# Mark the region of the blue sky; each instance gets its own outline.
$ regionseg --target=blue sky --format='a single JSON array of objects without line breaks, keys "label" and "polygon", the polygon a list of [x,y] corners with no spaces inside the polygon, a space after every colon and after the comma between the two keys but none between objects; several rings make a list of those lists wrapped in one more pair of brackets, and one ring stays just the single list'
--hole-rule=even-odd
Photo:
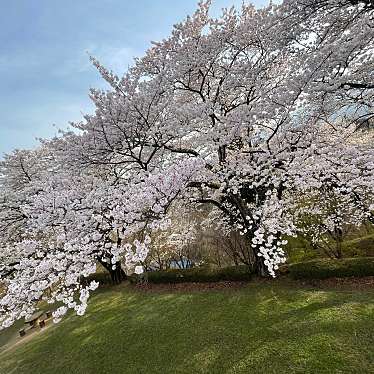
[{"label": "blue sky", "polygon": [[[107,67],[122,75],[135,57],[143,55],[152,40],[159,40],[168,35],[172,26],[194,11],[198,0],[19,0],[2,2],[0,17],[0,157],[4,153],[16,148],[29,148],[35,146],[37,137],[51,137],[57,133],[58,128],[66,128],[68,122],[80,120],[83,113],[91,113],[93,109],[88,97],[89,87],[105,87],[105,84],[94,67],[89,63],[87,51]],[[213,0],[212,14],[217,15],[222,7],[241,4],[243,0]],[[256,0],[254,5],[261,6],[267,4],[268,0]]]}]

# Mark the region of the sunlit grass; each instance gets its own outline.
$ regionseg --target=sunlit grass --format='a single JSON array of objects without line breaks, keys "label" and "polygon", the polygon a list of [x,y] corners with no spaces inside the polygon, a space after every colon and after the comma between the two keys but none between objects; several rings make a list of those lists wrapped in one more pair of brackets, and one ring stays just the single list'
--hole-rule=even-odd
[{"label": "sunlit grass", "polygon": [[91,301],[86,315],[82,317],[71,316],[30,340],[0,354],[0,373],[76,374],[113,373],[338,373],[372,373],[374,363],[373,347],[374,339],[374,292],[325,291],[299,288],[292,284],[278,282],[269,284],[252,284],[240,290],[174,293],[141,293],[126,287],[121,287],[100,291]]}]

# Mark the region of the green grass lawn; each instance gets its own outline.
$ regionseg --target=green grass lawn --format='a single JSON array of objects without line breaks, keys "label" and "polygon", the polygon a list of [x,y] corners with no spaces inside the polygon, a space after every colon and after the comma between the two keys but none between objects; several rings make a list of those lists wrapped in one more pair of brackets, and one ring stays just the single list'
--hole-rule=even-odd
[{"label": "green grass lawn", "polygon": [[288,281],[277,280],[266,284],[252,283],[240,290],[148,293],[134,290],[127,286],[101,290],[92,298],[86,315],[82,317],[70,315],[59,324],[37,333],[30,339],[0,353],[0,373],[26,374],[57,374],[178,373],[314,373],[374,373],[374,291],[352,291],[318,290],[302,287]]}]

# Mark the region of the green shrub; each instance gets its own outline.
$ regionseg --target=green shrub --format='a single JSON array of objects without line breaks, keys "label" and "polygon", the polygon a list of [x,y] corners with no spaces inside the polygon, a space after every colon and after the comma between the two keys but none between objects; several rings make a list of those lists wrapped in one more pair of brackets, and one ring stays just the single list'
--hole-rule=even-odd
[{"label": "green shrub", "polygon": [[343,252],[345,256],[353,257],[357,256],[361,256],[370,257],[374,256],[374,234],[369,235],[358,238],[351,240],[345,241],[343,244]]},{"label": "green shrub", "polygon": [[287,257],[287,261],[288,263],[301,262],[311,260],[316,258],[320,256],[320,254],[316,251],[310,248],[304,247],[296,247],[290,248],[290,247],[286,249]]},{"label": "green shrub", "polygon": [[214,268],[200,267],[189,269],[171,269],[164,271],[154,271],[146,273],[149,283],[171,283],[194,282],[206,282],[229,281],[247,281],[251,279],[251,273],[249,268],[244,265],[236,266],[221,268]]},{"label": "green shrub", "polygon": [[333,277],[355,277],[374,276],[374,258],[370,257],[363,257],[359,258],[350,258],[337,260],[325,259],[321,259],[291,264],[288,267],[289,272],[291,277],[295,279],[325,279]]}]

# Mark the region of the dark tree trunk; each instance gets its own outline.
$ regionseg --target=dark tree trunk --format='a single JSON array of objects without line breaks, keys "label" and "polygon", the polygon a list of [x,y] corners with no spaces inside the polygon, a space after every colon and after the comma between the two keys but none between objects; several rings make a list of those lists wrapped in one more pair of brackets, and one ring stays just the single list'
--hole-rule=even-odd
[{"label": "dark tree trunk", "polygon": [[233,259],[235,266],[238,266],[239,264],[238,260],[236,255],[234,253],[233,258]]},{"label": "dark tree trunk", "polygon": [[113,269],[113,265],[110,263],[105,262],[100,259],[97,259],[100,263],[109,273],[113,284],[119,284],[127,278],[127,277],[124,271],[122,270],[120,261],[115,264],[115,269]]},{"label": "dark tree trunk", "polygon": [[342,229],[338,228],[336,231],[336,257],[337,259],[341,259],[343,257],[342,248],[343,237],[343,233]]},{"label": "dark tree trunk", "polygon": [[255,261],[253,265],[253,269],[255,274],[260,277],[268,277],[269,275],[268,270],[265,264],[264,263],[264,259],[262,256],[258,256],[256,253],[255,260]]},{"label": "dark tree trunk", "polygon": [[259,253],[257,249],[252,247],[252,233],[250,233],[245,236],[246,246],[248,249],[248,260],[249,264],[252,268],[252,270],[254,274],[260,277],[268,277],[269,273],[267,267],[264,262],[264,257],[260,256],[259,257]]}]

